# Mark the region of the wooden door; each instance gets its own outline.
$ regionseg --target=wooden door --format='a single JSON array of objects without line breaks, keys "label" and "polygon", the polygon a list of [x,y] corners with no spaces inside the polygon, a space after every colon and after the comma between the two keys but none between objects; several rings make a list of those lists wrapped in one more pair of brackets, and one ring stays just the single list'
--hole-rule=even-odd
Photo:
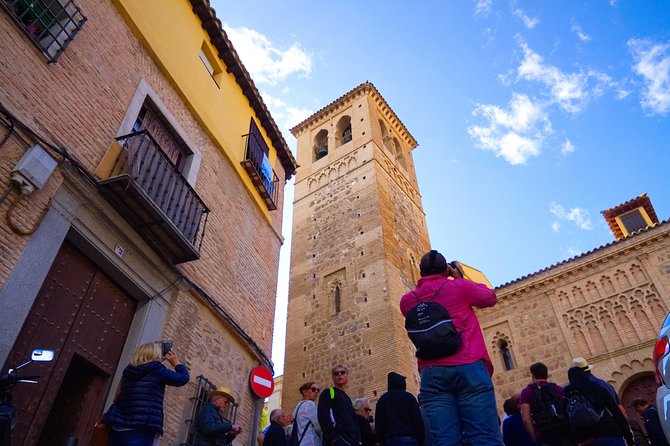
[{"label": "wooden door", "polygon": [[21,384],[15,389],[14,398],[18,412],[17,426],[12,434],[14,445],[32,446],[38,444],[60,445],[71,439],[77,439],[80,444],[87,444],[93,424],[100,415],[136,309],[136,302],[117,285],[90,260],[69,243],[65,242],[57,255],[18,337],[6,366],[23,362],[34,348],[52,349],[56,351],[55,360],[49,363],[33,363],[21,370],[25,374],[41,374],[39,384]]}]

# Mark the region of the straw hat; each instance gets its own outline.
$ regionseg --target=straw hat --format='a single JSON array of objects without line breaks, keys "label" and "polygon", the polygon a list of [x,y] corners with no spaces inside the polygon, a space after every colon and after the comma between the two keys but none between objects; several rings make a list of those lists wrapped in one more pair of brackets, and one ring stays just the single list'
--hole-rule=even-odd
[{"label": "straw hat", "polygon": [[588,364],[587,360],[585,358],[581,357],[577,357],[572,360],[572,367],[578,367],[586,371],[590,371],[593,367],[592,365]]},{"label": "straw hat", "polygon": [[210,400],[213,396],[218,395],[224,396],[226,398],[231,402],[235,402],[235,398],[231,395],[231,391],[229,387],[221,386],[210,392],[209,393]]}]

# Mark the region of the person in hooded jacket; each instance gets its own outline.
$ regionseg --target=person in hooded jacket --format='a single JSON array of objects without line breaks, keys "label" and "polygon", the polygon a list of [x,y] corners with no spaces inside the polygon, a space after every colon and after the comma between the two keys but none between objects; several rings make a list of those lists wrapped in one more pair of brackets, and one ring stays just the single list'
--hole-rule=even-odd
[{"label": "person in hooded jacket", "polygon": [[573,395],[582,395],[591,404],[597,413],[601,415],[601,419],[593,425],[577,428],[571,423],[574,439],[578,445],[587,444],[594,446],[634,446],[633,435],[625,418],[611,394],[599,384],[591,381],[586,371],[579,367],[573,367],[568,370],[569,383],[564,390],[565,403],[564,412],[564,418],[570,421],[568,410],[568,402]]},{"label": "person in hooded jacket", "polygon": [[[189,380],[189,371],[179,360],[176,354],[171,351],[162,356],[162,342],[151,342],[139,346],[135,352],[129,365],[124,369],[118,393],[114,403],[104,416],[104,421],[111,426],[109,446],[151,446],[156,438],[163,434],[163,402],[166,385],[178,387],[187,384]],[[161,359],[168,361],[175,369],[171,370],[162,364]]]},{"label": "person in hooded jacket", "polygon": [[378,439],[383,446],[420,446],[424,443],[425,431],[424,424],[418,402],[414,396],[406,391],[406,378],[398,373],[390,372],[387,377],[388,391],[381,396],[376,406],[376,417],[375,428]]}]

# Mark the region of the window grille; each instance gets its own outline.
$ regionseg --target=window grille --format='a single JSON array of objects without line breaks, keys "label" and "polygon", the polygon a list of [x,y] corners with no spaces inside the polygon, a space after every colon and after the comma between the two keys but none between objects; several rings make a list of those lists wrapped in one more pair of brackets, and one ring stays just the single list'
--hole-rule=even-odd
[{"label": "window grille", "polygon": [[78,6],[71,0],[1,0],[0,4],[28,36],[31,40],[45,55],[50,63],[55,62],[87,20]]},{"label": "window grille", "polygon": [[[196,391],[193,397],[190,399],[192,403],[192,411],[189,419],[185,420],[187,427],[186,441],[180,444],[182,446],[190,446],[194,444],[196,432],[196,426],[197,418],[201,408],[208,400],[208,393],[215,390],[216,386],[204,376],[200,375],[196,379],[197,384]],[[229,403],[226,407],[223,417],[230,421],[230,422],[235,425],[238,406],[238,403]]]}]

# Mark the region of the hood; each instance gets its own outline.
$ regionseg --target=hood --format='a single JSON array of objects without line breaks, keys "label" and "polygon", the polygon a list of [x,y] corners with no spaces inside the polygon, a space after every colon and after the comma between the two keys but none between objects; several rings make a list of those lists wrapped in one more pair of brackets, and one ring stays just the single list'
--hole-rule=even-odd
[{"label": "hood", "polygon": [[123,378],[129,381],[137,381],[141,379],[147,375],[161,367],[163,367],[161,362],[157,361],[152,361],[147,363],[146,363],[135,366],[133,365],[128,365],[123,372]]},{"label": "hood", "polygon": [[390,372],[387,377],[388,385],[388,390],[397,389],[406,390],[406,378],[399,374],[394,372]]}]

